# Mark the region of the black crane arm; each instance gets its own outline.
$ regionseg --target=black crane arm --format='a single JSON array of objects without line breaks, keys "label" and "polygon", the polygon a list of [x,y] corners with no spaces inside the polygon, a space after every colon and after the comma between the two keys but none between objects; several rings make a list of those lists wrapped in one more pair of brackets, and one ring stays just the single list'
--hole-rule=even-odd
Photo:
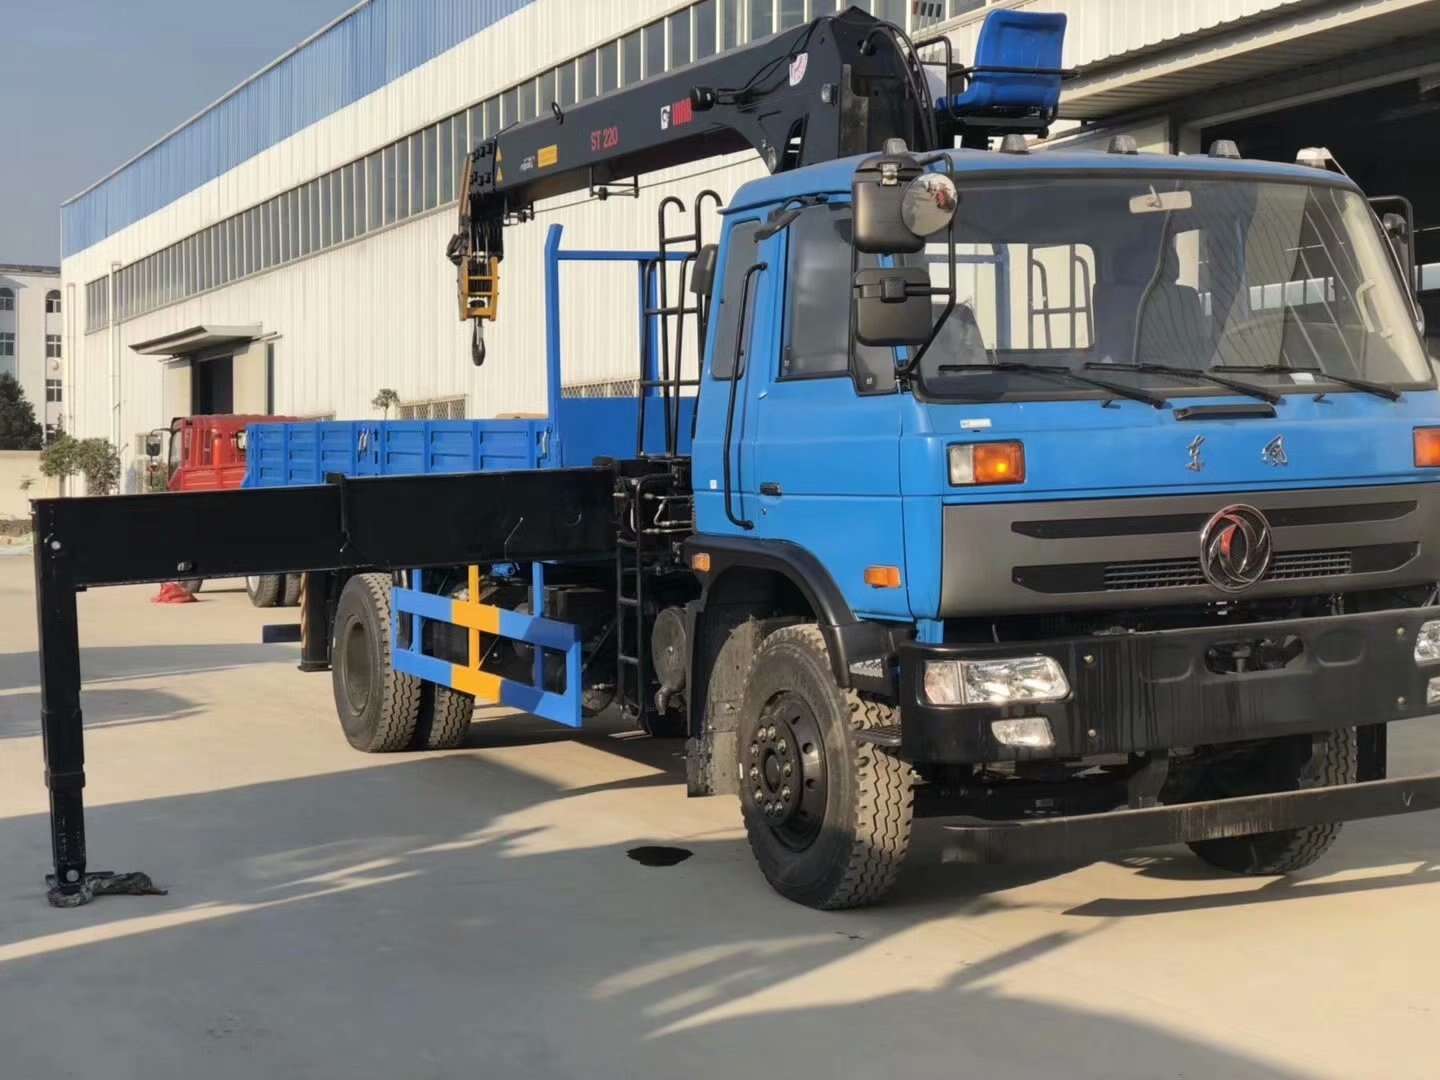
[{"label": "black crane arm", "polygon": [[499,265],[506,222],[528,220],[536,202],[586,188],[603,196],[608,183],[753,147],[772,172],[881,149],[886,138],[902,138],[912,150],[931,150],[939,140],[921,63],[902,31],[854,7],[564,110],[552,103],[545,116],[506,128],[480,145],[467,161],[458,229],[447,254],[458,267],[461,319],[494,319],[497,310]]}]

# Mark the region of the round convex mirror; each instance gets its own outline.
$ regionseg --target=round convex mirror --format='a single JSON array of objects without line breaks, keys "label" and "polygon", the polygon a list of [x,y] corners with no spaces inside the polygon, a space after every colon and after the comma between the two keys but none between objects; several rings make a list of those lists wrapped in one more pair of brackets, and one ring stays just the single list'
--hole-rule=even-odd
[{"label": "round convex mirror", "polygon": [[907,187],[902,198],[901,211],[902,220],[907,229],[918,237],[927,237],[946,227],[954,216],[958,199],[956,187],[948,175],[936,172],[927,172],[913,180]]}]

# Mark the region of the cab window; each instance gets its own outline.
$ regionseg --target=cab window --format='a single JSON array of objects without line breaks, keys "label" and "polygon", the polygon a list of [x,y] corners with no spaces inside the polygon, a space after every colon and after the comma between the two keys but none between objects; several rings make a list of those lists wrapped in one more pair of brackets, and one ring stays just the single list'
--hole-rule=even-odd
[{"label": "cab window", "polygon": [[189,433],[188,429],[178,428],[171,431],[168,458],[168,476],[172,479],[182,465],[184,448],[188,445]]},{"label": "cab window", "polygon": [[[730,380],[736,372],[736,349],[737,333],[747,272],[757,261],[759,243],[756,236],[761,224],[757,220],[735,224],[731,229],[725,273],[715,303],[713,317],[718,320],[714,341],[712,372],[714,379]],[[749,300],[742,305],[746,308],[744,332],[739,335],[741,343],[738,370],[743,376],[746,354],[750,347],[750,338],[757,306],[758,275],[751,279]]]},{"label": "cab window", "polygon": [[[842,376],[850,373],[851,211],[848,206],[821,205],[805,210],[790,224],[784,333],[779,375],[780,380]],[[894,353],[888,348],[855,344],[856,381],[861,392],[887,392],[895,388]],[[861,256],[861,265],[876,265],[874,256]]]}]

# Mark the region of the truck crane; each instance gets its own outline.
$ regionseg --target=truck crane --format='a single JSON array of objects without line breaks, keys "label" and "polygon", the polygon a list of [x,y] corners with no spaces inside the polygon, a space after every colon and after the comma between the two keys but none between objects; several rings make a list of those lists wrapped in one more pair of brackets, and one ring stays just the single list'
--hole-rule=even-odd
[{"label": "truck crane", "polygon": [[[344,737],[363,752],[461,746],[475,701],[498,702],[574,727],[613,702],[651,735],[684,735],[690,795],[735,794],[759,869],[782,896],[823,910],[875,903],[893,886],[918,820],[969,859],[1075,858],[1090,852],[1178,842],[1227,873],[1287,873],[1322,857],[1344,820],[1440,808],[1440,774],[1387,777],[1386,725],[1430,712],[1440,700],[1440,555],[1428,541],[1440,517],[1440,395],[1420,340],[1410,257],[1349,179],[1314,153],[1298,164],[1246,160],[1227,142],[1202,155],[1141,154],[1122,136],[1104,152],[1037,152],[1029,143],[1056,115],[1064,18],[1001,9],[987,18],[972,66],[853,9],[496,134],[469,161],[454,241],[462,318],[497,318],[506,224],[529,219],[538,201],[583,188],[614,197],[626,176],[753,147],[772,174],[743,185],[723,208],[717,242],[705,241],[702,195],[675,236],[676,197],[659,204],[660,245],[648,251],[569,251],[557,225],[546,238],[548,415],[461,422],[268,424],[250,429],[245,491],[35,502],[42,703],[57,905],[154,887],[145,875],[93,873],[85,856],[76,590],[171,577],[303,572],[301,668],[330,671]],[[566,262],[638,266],[642,341],[634,399],[563,397],[559,266]],[[685,365],[686,320],[703,346]]]}]

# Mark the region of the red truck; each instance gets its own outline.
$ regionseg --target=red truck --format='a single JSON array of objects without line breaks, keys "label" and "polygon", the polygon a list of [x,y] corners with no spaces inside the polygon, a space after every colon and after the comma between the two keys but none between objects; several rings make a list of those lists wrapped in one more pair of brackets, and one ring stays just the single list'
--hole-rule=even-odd
[{"label": "red truck", "polygon": [[[251,424],[291,421],[296,418],[283,416],[222,414],[174,418],[168,430],[168,453],[164,464],[160,458],[167,432],[156,430],[147,443],[148,465],[147,487],[151,490],[165,490],[176,492],[238,489],[242,486],[246,472],[246,427]],[[301,575],[252,575],[245,579],[247,593],[256,607],[292,606],[298,603]],[[204,579],[187,579],[179,583],[192,593],[200,591]]]}]

